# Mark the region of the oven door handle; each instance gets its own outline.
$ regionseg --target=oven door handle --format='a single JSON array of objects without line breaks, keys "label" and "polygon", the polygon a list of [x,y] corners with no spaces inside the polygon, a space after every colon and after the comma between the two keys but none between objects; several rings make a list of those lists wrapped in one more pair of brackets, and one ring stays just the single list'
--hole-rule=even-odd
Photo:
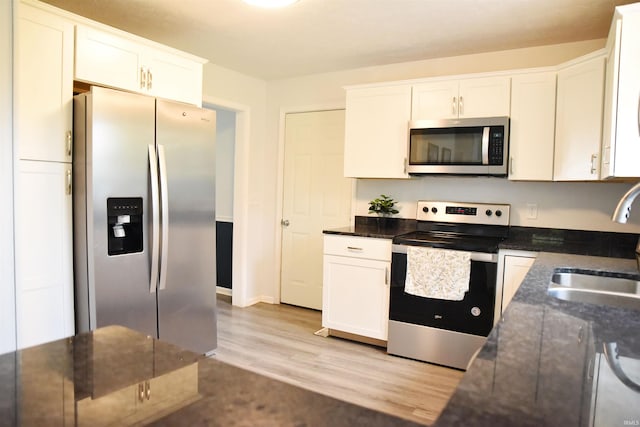
[{"label": "oven door handle", "polygon": [[[497,263],[498,259],[498,255],[494,253],[474,252],[470,252],[471,257],[471,261],[484,262],[493,263]],[[410,245],[403,245],[393,244],[392,247],[392,252],[394,253],[407,254],[407,249]]]}]

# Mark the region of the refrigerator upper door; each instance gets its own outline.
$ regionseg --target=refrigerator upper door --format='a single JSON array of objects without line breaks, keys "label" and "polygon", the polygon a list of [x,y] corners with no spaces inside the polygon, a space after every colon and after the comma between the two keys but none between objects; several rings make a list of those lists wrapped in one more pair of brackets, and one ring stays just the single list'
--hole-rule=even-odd
[{"label": "refrigerator upper door", "polygon": [[217,347],[216,304],[215,197],[215,112],[168,101],[156,100],[156,140],[160,157],[160,171],[166,175],[159,180],[165,185],[161,190],[162,203],[169,209],[162,212],[163,230],[161,249],[160,286],[157,293],[158,303],[158,321],[160,338],[195,352],[206,353]]},{"label": "refrigerator upper door", "polygon": [[[88,100],[86,124],[87,228],[87,243],[89,256],[89,297],[91,329],[113,324],[123,325],[157,338],[156,293],[150,293],[150,262],[149,246],[151,228],[147,221],[152,217],[149,196],[149,144],[154,144],[155,102],[154,98],[97,87],[92,87]],[[129,246],[125,243],[141,230],[136,238],[143,241],[138,245]],[[114,254],[113,246],[122,245],[119,252]],[[137,215],[131,215],[133,202]]]}]

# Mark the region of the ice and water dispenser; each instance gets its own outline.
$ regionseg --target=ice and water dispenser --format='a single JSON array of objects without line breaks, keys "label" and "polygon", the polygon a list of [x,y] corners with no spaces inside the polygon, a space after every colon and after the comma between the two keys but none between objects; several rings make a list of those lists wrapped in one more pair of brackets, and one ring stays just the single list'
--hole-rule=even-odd
[{"label": "ice and water dispenser", "polygon": [[143,248],[143,199],[139,197],[131,198],[107,198],[107,205],[108,227],[108,255],[120,255],[130,253],[142,252]]}]

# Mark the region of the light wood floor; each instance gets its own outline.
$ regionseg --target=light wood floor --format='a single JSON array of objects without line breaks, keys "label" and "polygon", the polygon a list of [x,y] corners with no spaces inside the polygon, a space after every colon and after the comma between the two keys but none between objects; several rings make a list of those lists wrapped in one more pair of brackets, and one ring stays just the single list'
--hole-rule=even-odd
[{"label": "light wood floor", "polygon": [[232,307],[230,297],[218,295],[218,348],[214,357],[222,361],[327,395],[424,424],[431,424],[442,410],[464,373],[456,370],[388,355],[383,348],[332,337],[313,335],[321,326],[321,312],[282,304],[278,305],[260,303],[246,308]]}]

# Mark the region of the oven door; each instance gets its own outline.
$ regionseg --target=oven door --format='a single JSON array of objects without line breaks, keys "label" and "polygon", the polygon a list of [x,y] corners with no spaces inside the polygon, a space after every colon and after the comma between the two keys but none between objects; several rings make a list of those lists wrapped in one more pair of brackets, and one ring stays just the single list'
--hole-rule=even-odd
[{"label": "oven door", "polygon": [[472,253],[469,290],[462,301],[453,301],[421,297],[405,293],[404,289],[407,267],[407,245],[394,245],[392,256],[389,319],[400,322],[431,327],[487,337],[493,327],[496,291],[497,261],[497,254],[485,253]]}]

